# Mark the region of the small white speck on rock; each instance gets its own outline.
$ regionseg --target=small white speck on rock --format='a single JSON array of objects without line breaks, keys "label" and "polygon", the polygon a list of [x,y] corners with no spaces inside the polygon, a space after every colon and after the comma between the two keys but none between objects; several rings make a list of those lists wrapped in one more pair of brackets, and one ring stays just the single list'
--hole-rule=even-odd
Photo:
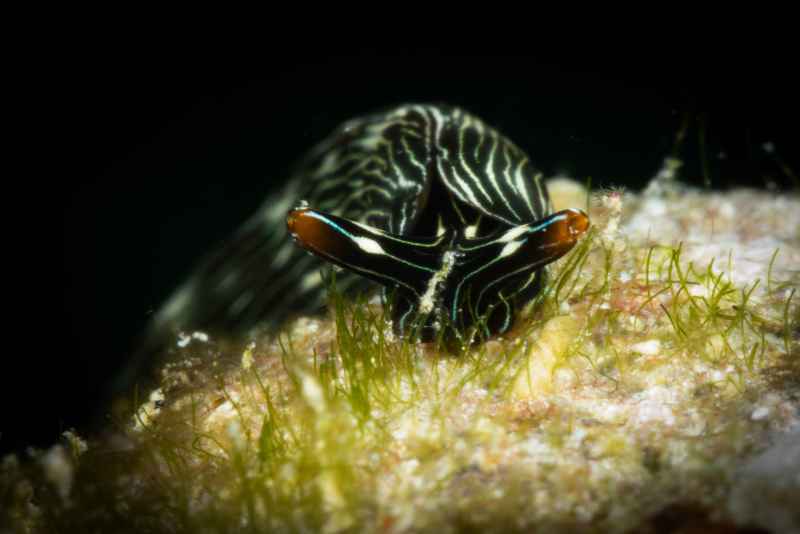
[{"label": "small white speck on rock", "polygon": [[661,348],[661,344],[659,340],[655,339],[651,339],[637,343],[631,346],[631,351],[639,353],[645,355],[654,355],[658,354]]}]

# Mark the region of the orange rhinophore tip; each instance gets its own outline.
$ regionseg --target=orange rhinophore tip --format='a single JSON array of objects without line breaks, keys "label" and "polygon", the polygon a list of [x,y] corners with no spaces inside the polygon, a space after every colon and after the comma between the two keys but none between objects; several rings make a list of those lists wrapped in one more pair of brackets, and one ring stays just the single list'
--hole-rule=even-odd
[{"label": "orange rhinophore tip", "polygon": [[299,208],[291,210],[288,214],[286,221],[288,230],[294,239],[303,247],[314,252],[323,253],[329,251],[334,245],[337,237],[334,232],[326,222],[318,213],[309,208]]},{"label": "orange rhinophore tip", "polygon": [[590,225],[589,216],[583,211],[576,208],[565,209],[564,212],[567,217],[567,225],[569,234],[573,239],[577,239],[581,235],[587,231]]},{"label": "orange rhinophore tip", "polygon": [[550,221],[547,225],[547,231],[551,237],[549,247],[556,247],[562,250],[562,254],[570,250],[575,244],[580,236],[584,234],[588,229],[590,225],[589,219],[585,212],[579,209],[571,208],[554,213],[544,220]]},{"label": "orange rhinophore tip", "polygon": [[293,209],[288,213],[286,221],[288,231],[296,238],[298,237],[298,233],[304,225],[305,215],[309,208],[301,208],[299,209]]}]

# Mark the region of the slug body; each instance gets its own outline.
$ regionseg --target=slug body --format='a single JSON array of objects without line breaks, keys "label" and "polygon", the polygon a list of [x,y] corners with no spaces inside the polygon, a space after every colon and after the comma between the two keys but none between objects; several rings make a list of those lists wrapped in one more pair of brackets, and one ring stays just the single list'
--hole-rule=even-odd
[{"label": "slug body", "polygon": [[336,281],[344,291],[361,291],[380,285],[393,302],[392,319],[397,333],[415,332],[425,341],[443,333],[469,342],[505,332],[513,325],[515,314],[533,299],[543,286],[544,266],[567,253],[590,225],[586,214],[576,208],[553,213],[546,188],[524,152],[490,126],[457,107],[427,105],[407,105],[348,121],[310,152],[282,192],[267,199],[261,209],[246,223],[228,244],[207,259],[161,310],[155,322],[181,329],[218,327],[227,331],[277,325],[291,312],[312,312],[323,308],[325,288],[320,271],[334,264],[343,268]]}]

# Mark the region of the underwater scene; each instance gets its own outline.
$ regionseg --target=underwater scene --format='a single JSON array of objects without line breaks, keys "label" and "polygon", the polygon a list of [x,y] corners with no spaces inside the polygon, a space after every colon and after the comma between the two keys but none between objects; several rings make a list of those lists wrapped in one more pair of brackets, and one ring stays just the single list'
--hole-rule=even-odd
[{"label": "underwater scene", "polygon": [[[678,67],[671,80],[627,62],[607,63],[598,54],[577,65],[531,57],[526,72],[512,70],[520,58],[494,58],[483,77],[468,69],[474,58],[435,58],[461,67],[444,73],[435,60],[404,78],[374,66],[361,72],[364,56],[303,62],[286,58],[256,79],[229,65],[209,87],[195,86],[196,72],[175,74],[133,109],[108,118],[98,109],[92,119],[116,132],[97,145],[104,158],[70,198],[65,221],[66,317],[75,352],[69,365],[93,385],[84,393],[59,393],[64,407],[46,411],[46,432],[9,427],[0,463],[0,532],[799,532],[800,524],[800,190],[796,137],[783,129],[789,97],[736,93],[715,97],[731,79],[698,63]],[[316,78],[341,82],[327,92],[313,85]],[[500,72],[512,72],[506,86],[490,83]],[[415,65],[421,59],[411,53],[393,60]]]}]

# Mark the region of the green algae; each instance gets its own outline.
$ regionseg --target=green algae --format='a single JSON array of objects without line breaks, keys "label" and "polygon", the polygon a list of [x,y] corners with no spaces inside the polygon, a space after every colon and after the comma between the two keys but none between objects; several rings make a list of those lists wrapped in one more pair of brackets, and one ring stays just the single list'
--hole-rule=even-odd
[{"label": "green algae", "polygon": [[[736,283],[734,254],[698,261],[681,235],[638,238],[629,222],[648,198],[616,192],[602,193],[591,214],[595,229],[551,270],[547,288],[521,321],[504,337],[453,352],[436,343],[413,343],[393,336],[386,308],[365,299],[351,301],[332,291],[329,318],[299,318],[277,336],[248,340],[194,341],[181,349],[181,358],[164,368],[162,387],[129,413],[121,414],[109,433],[79,448],[73,436],[47,464],[43,451],[27,462],[5,459],[2,472],[3,522],[22,532],[191,532],[508,531],[546,530],[626,531],[640,527],[677,503],[707,512],[710,522],[736,520],[725,507],[741,461],[768,445],[769,435],[797,423],[800,364],[798,273],[784,257],[798,254],[796,228],[763,262],[765,278]],[[711,201],[710,194],[689,194],[669,202],[686,203],[673,217],[689,217]]]}]

